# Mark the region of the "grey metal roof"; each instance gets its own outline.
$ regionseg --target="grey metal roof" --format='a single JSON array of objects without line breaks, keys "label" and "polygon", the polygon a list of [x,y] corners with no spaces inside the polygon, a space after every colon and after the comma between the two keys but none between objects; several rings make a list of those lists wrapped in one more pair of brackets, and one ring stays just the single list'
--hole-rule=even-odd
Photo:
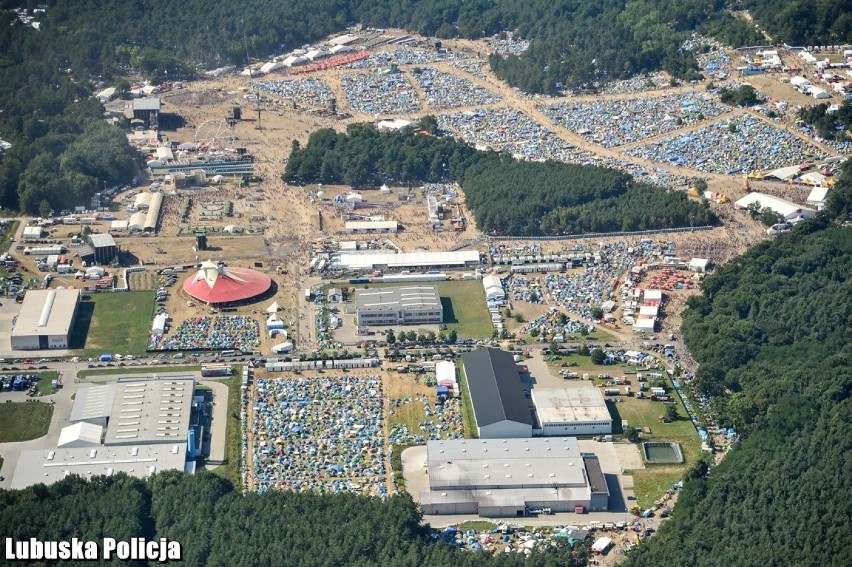
[{"label": "grey metal roof", "polygon": [[419,310],[425,308],[441,308],[441,303],[437,288],[433,286],[425,286],[415,285],[413,286],[374,288],[357,290],[355,298],[356,308],[361,311],[384,311],[388,309],[395,309],[403,311]]},{"label": "grey metal roof", "polygon": [[90,234],[88,238],[91,245],[96,248],[109,247],[114,247],[116,244],[113,238],[110,234],[106,233],[97,233],[95,234]]},{"label": "grey metal roof", "polygon": [[159,111],[161,104],[160,99],[155,97],[149,97],[147,98],[133,99],[133,110],[155,110]]},{"label": "grey metal roof", "polygon": [[605,477],[600,466],[599,460],[596,455],[588,454],[584,454],[583,456],[589,485],[592,493],[600,493],[609,494],[609,492]]},{"label": "grey metal roof", "polygon": [[507,420],[534,426],[530,401],[526,398],[518,370],[510,353],[492,348],[480,348],[461,356],[469,387],[477,425],[481,427]]}]

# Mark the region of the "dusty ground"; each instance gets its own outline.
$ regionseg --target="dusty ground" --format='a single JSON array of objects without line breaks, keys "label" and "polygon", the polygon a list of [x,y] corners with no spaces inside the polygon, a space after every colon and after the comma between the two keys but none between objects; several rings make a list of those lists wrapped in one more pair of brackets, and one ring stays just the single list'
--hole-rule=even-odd
[{"label": "dusty ground", "polygon": [[[243,119],[233,127],[233,145],[246,148],[255,156],[255,170],[261,181],[245,188],[229,182],[213,188],[187,190],[166,198],[158,237],[119,237],[119,245],[134,252],[139,259],[165,265],[214,258],[245,266],[259,260],[279,285],[276,299],[290,310],[286,315],[298,323],[299,294],[305,284],[311,244],[324,239],[365,241],[375,239],[375,235],[346,235],[340,209],[312,196],[322,188],[325,200],[352,189],[344,186],[290,186],[280,180],[293,140],[305,145],[311,132],[323,127],[343,131],[351,122],[372,121],[374,116],[352,111],[341,88],[341,75],[362,71],[335,69],[304,75],[323,78],[337,98],[340,115],[331,118],[306,108],[293,108],[290,102],[270,95],[259,103],[244,99],[250,83],[249,77],[233,76],[191,82],[186,88],[162,95],[163,111],[182,115],[185,127],[161,133],[166,141],[194,141],[197,132],[226,119],[235,105],[241,107]],[[528,96],[500,82],[483,61],[484,79],[444,62],[427,64],[445,72],[453,73],[502,96],[501,102],[457,108],[453,112],[488,106],[518,109],[553,131],[559,138],[601,156],[612,157],[688,177],[701,176],[707,179],[710,190],[726,194],[733,201],[745,194],[742,177],[710,174],[626,157],[620,153],[623,148],[605,148],[591,144],[576,134],[549,121],[537,107],[544,99]],[[367,205],[356,210],[355,214],[382,215],[401,224],[402,232],[387,237],[403,250],[446,250],[456,244],[479,237],[472,217],[464,207],[464,194],[459,192],[458,211],[468,223],[465,231],[457,234],[449,229],[435,233],[427,221],[425,199],[419,191],[410,202],[399,202],[395,186],[389,195],[358,187]],[[719,265],[766,237],[764,228],[727,204],[713,206],[724,225],[711,231],[659,236],[674,243],[681,257],[707,257]],[[204,224],[220,229],[231,223],[256,233],[242,236],[208,236],[211,250],[197,254],[190,228]],[[807,102],[788,85],[779,82],[779,74],[747,78],[760,90],[795,105]],[[809,189],[780,183],[751,182],[751,188],[802,202]],[[637,93],[564,98],[635,98],[706,89],[704,83]],[[234,216],[211,220],[199,219],[204,203],[228,200],[234,202]],[[662,325],[665,331],[677,328],[683,298],[677,295],[670,299]],[[467,51],[472,58],[489,52],[483,41],[445,41],[444,46]],[[168,301],[177,318],[199,313],[199,309],[187,306],[179,291]],[[425,113],[436,112],[426,103],[423,90],[412,79],[412,65],[400,65],[400,70],[413,84]],[[514,307],[530,321],[547,307],[518,304]],[[177,215],[186,194],[194,200],[188,221],[181,222]],[[557,250],[575,242],[537,242],[544,251]],[[124,205],[131,204],[137,190],[122,196]],[[725,116],[751,112],[734,108]],[[792,124],[792,111],[784,115],[785,124]],[[415,114],[383,117],[416,118]],[[700,128],[704,123],[694,123],[686,129]],[[125,103],[119,100],[112,105],[120,109]],[[240,309],[250,312],[264,305]],[[283,75],[274,73],[267,78],[276,79]],[[57,233],[62,235],[66,227],[57,227]]]}]

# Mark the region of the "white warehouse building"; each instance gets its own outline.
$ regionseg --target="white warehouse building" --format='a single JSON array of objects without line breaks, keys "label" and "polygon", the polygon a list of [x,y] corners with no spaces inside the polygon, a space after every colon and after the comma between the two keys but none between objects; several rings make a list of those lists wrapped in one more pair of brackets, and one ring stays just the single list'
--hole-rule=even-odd
[{"label": "white warehouse building", "polygon": [[367,252],[363,253],[351,252],[342,252],[333,255],[331,259],[331,267],[348,271],[367,271],[393,269],[456,267],[474,266],[480,264],[480,253],[475,250],[463,250],[451,252],[419,252],[405,253]]},{"label": "white warehouse building", "polygon": [[437,289],[432,286],[406,286],[404,287],[392,287],[357,290],[355,296],[356,322],[359,327],[395,325],[426,324],[439,324],[443,322],[443,309]]},{"label": "white warehouse building", "polygon": [[535,432],[543,436],[570,436],[603,435],[612,433],[612,419],[600,390],[588,383],[576,387],[551,389],[533,388],[530,395],[536,407],[541,429]]},{"label": "white warehouse building", "polygon": [[549,508],[554,512],[577,512],[604,511],[608,509],[609,490],[597,456],[591,453],[582,453],[575,437],[560,438],[449,440],[427,442],[427,468],[429,487],[419,493],[419,502],[424,514],[477,514],[482,517],[523,517],[528,509]]},{"label": "white warehouse building", "polygon": [[31,350],[64,349],[69,347],[69,338],[80,301],[80,291],[73,289],[52,290],[31,290],[27,292],[11,333],[11,346],[13,350]]}]

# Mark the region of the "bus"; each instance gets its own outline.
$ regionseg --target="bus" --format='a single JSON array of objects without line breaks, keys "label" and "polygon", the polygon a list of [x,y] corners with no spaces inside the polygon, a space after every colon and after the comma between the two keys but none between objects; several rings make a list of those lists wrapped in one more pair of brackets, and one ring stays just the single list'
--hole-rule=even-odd
[{"label": "bus", "polygon": [[228,357],[235,356],[236,352],[232,349],[227,349],[229,350],[223,350],[220,354],[221,357]]}]

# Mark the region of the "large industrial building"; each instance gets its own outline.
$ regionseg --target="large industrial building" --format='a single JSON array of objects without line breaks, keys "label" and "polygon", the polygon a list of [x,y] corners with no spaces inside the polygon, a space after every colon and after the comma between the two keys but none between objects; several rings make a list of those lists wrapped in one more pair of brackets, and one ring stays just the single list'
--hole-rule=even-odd
[{"label": "large industrial building", "polygon": [[75,473],[87,479],[97,475],[110,475],[121,472],[138,477],[145,477],[160,471],[174,469],[193,472],[197,445],[189,428],[193,403],[194,377],[190,375],[158,377],[122,377],[115,383],[79,389],[72,407],[69,426],[62,428],[56,450],[28,450],[21,453],[11,485],[15,490],[39,483],[49,484]]},{"label": "large industrial building", "polygon": [[600,390],[587,383],[575,387],[550,389],[540,388],[532,389],[531,396],[536,408],[541,430],[535,433],[545,436],[559,436],[600,435],[612,433],[612,419]]},{"label": "large industrial building", "polygon": [[115,259],[118,254],[119,249],[115,241],[111,235],[106,233],[88,234],[87,241],[93,251],[95,264],[108,265]]},{"label": "large industrial building", "polygon": [[363,253],[355,252],[340,252],[331,257],[331,268],[347,271],[362,271],[408,269],[423,269],[447,267],[462,267],[480,265],[480,253],[475,250],[463,250],[451,252],[436,252],[392,253],[369,251]]},{"label": "large industrial building", "polygon": [[534,415],[535,409],[520,376],[518,368],[510,353],[493,348],[480,348],[462,355],[462,362],[470,393],[476,424],[478,437],[483,439],[531,437],[536,424]]},{"label": "large industrial building", "polygon": [[61,290],[31,290],[27,292],[11,333],[11,349],[16,350],[64,349],[69,347],[70,334],[77,312],[80,299],[80,290],[65,289]]},{"label": "large industrial building", "polygon": [[423,324],[440,324],[443,320],[443,309],[437,289],[433,286],[403,286],[357,290],[355,297],[356,323],[360,327]]},{"label": "large industrial building", "polygon": [[573,512],[604,511],[608,509],[609,491],[597,457],[593,454],[580,452],[576,437],[559,438],[497,439],[428,441],[427,446],[427,468],[429,488],[420,493],[420,505],[424,514],[477,514],[483,517],[523,517],[531,509],[549,508],[552,512]]}]

